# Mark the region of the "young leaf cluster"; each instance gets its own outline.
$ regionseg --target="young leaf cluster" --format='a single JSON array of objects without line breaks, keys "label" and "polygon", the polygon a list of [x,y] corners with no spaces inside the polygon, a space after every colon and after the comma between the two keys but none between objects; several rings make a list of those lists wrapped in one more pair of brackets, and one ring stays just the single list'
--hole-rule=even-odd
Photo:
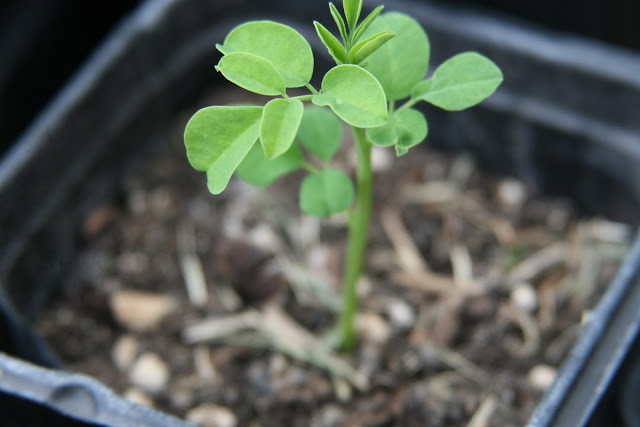
[{"label": "young leaf cluster", "polygon": [[[337,117],[354,128],[367,128],[366,135],[371,143],[383,147],[395,147],[396,155],[402,155],[426,138],[428,131],[427,121],[421,112],[412,107],[420,101],[425,101],[447,110],[461,110],[477,104],[492,93],[502,81],[502,74],[494,63],[477,53],[467,52],[455,56],[439,66],[430,78],[425,78],[429,66],[430,46],[426,33],[412,17],[399,13],[382,13],[383,5],[376,8],[360,21],[363,0],[343,0],[344,19],[334,3],[329,3],[329,9],[337,28],[338,37],[319,22],[314,22],[317,34],[337,64],[324,75],[319,92],[310,83],[314,68],[313,50],[303,36],[291,27],[271,21],[251,21],[234,28],[217,48],[223,55],[215,68],[230,81],[251,92],[272,97],[264,106],[214,106],[201,109],[190,120],[184,132],[188,158],[194,168],[207,173],[208,188],[214,194],[222,193],[234,173],[249,183],[264,187],[285,174],[301,169],[309,171],[300,189],[300,203],[302,210],[312,215],[326,216],[349,209],[354,196],[353,185],[347,175],[328,166],[340,143],[343,129]],[[288,97],[287,89],[308,87],[310,95]],[[306,107],[302,104],[309,101],[316,106]],[[404,103],[397,108],[396,103],[404,99]]]}]

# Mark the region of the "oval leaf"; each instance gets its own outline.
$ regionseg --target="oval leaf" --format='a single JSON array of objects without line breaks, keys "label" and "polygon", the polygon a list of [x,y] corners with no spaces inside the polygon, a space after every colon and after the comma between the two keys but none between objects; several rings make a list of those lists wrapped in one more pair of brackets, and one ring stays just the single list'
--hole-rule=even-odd
[{"label": "oval leaf", "polygon": [[350,58],[352,62],[358,64],[377,50],[388,41],[397,36],[396,34],[390,31],[384,31],[360,42],[353,47],[350,53]]},{"label": "oval leaf", "polygon": [[356,27],[356,25],[360,15],[363,1],[361,0],[343,0],[343,7],[349,28],[353,31]]},{"label": "oval leaf", "polygon": [[225,189],[232,174],[254,144],[258,138],[261,117],[263,107],[251,106],[213,106],[201,109],[192,116],[186,126],[184,137],[188,160],[196,170],[207,172],[208,186],[211,193],[218,194]]},{"label": "oval leaf", "polygon": [[412,92],[412,97],[426,101],[446,110],[457,111],[474,106],[492,94],[501,83],[503,79],[502,73],[498,66],[486,57],[474,52],[466,52],[457,55],[447,60],[438,67],[431,78],[417,84]]},{"label": "oval leaf", "polygon": [[331,56],[333,57],[337,64],[341,64],[347,62],[347,55],[346,51],[344,47],[336,37],[327,29],[323,25],[316,21],[314,21],[314,25],[317,33],[319,37],[323,43],[327,48]]},{"label": "oval leaf", "polygon": [[312,106],[305,108],[303,118],[299,128],[297,137],[301,144],[322,160],[327,161],[333,157],[337,151],[342,140],[344,127],[341,120],[329,109],[323,107]]},{"label": "oval leaf", "polygon": [[344,64],[335,67],[328,71],[322,82],[322,93],[314,96],[311,102],[320,106],[328,106],[343,120],[352,126],[365,128],[380,126],[384,124],[387,118],[387,105],[384,91],[377,79],[366,70],[356,65]]},{"label": "oval leaf", "polygon": [[371,72],[381,83],[389,100],[393,101],[405,98],[410,94],[412,88],[425,77],[429,62],[430,49],[427,35],[417,21],[406,14],[393,12],[382,14],[376,18],[364,34],[366,38],[384,31],[395,32],[398,36],[390,40],[367,58],[367,64],[363,67]]},{"label": "oval leaf", "polygon": [[342,212],[349,208],[353,202],[354,196],[353,184],[347,175],[336,169],[326,169],[320,172],[310,174],[303,180],[300,191],[300,206],[303,212],[312,215],[322,217],[327,217],[336,213]]},{"label": "oval leaf", "polygon": [[289,100],[278,98],[270,101],[264,106],[260,128],[260,141],[266,157],[270,159],[275,158],[289,150],[296,136],[304,111],[303,103],[299,100],[295,99]]},{"label": "oval leaf", "polygon": [[382,147],[388,147],[393,145],[397,142],[398,138],[398,132],[396,124],[394,118],[390,117],[388,121],[383,126],[372,128],[367,129],[367,136],[373,144]]},{"label": "oval leaf", "polygon": [[236,171],[237,176],[246,182],[259,187],[265,187],[281,177],[302,167],[304,163],[304,159],[301,151],[298,145],[294,144],[289,150],[280,156],[274,159],[267,159],[264,154],[263,150],[259,144],[254,144],[252,148],[238,167]]},{"label": "oval leaf", "polygon": [[222,53],[226,55],[232,52],[244,52],[253,54],[261,57],[272,63],[284,79],[286,87],[300,87],[309,83],[313,72],[314,63],[312,49],[303,36],[291,27],[271,21],[252,21],[241,25],[232,30],[225,39],[224,44],[216,46]]},{"label": "oval leaf", "polygon": [[413,109],[405,109],[397,112],[394,116],[394,121],[397,127],[398,133],[398,138],[396,144],[396,154],[399,156],[405,154],[412,147],[422,142],[426,137],[428,133],[428,125],[424,116],[420,111]]},{"label": "oval leaf", "polygon": [[267,60],[259,56],[243,52],[232,52],[222,57],[215,68],[223,74],[225,78],[239,86],[249,91],[264,95],[277,95],[284,94],[286,91],[284,80],[276,68]]}]

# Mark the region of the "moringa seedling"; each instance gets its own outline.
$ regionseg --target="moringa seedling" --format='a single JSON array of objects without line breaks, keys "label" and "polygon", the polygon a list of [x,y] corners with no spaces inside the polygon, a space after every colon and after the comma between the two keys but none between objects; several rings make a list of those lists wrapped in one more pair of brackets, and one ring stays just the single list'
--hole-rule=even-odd
[{"label": "moringa seedling", "polygon": [[[329,3],[330,12],[337,26],[338,37],[317,21],[313,23],[320,39],[337,65],[324,74],[319,91],[310,83],[314,69],[314,56],[310,46],[303,36],[291,27],[271,21],[251,21],[234,28],[217,48],[223,55],[215,68],[227,79],[248,91],[271,97],[264,106],[209,106],[196,112],[186,126],[184,137],[189,162],[197,170],[206,172],[208,189],[214,194],[222,193],[233,174],[253,185],[264,187],[286,174],[301,169],[308,172],[300,185],[299,202],[301,210],[310,215],[325,217],[346,211],[348,215],[348,245],[343,281],[343,303],[339,323],[341,345],[344,350],[351,350],[355,343],[353,323],[357,307],[356,287],[363,270],[372,202],[371,146],[394,147],[397,156],[402,156],[426,138],[428,131],[427,121],[420,110],[413,108],[418,102],[425,101],[446,110],[457,111],[476,105],[493,93],[503,80],[501,70],[490,60],[476,52],[463,52],[445,61],[426,79],[431,51],[427,35],[418,22],[406,14],[394,12],[382,13],[383,6],[377,7],[361,21],[362,0],[343,0],[344,17],[333,4]],[[342,141],[344,122],[352,128],[357,156],[355,186],[350,175],[329,165]],[[307,88],[308,94],[289,97],[287,90],[293,88]]]}]

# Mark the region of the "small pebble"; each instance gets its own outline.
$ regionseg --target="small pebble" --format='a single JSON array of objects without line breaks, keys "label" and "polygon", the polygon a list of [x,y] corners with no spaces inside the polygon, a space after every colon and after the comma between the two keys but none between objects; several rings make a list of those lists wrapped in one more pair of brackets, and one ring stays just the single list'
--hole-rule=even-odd
[{"label": "small pebble", "polygon": [[124,398],[135,403],[136,403],[150,407],[154,406],[153,400],[143,391],[135,387],[131,387],[124,392],[123,395]]},{"label": "small pebble", "polygon": [[159,327],[160,323],[177,309],[178,305],[175,299],[164,294],[129,290],[118,290],[110,296],[110,306],[115,319],[124,327],[132,331],[143,333],[152,331]]},{"label": "small pebble", "polygon": [[105,204],[92,211],[83,223],[82,230],[83,234],[87,239],[91,239],[97,236],[115,220],[119,212],[115,206],[111,204]]},{"label": "small pebble", "polygon": [[148,352],[141,355],[136,361],[132,367],[129,376],[130,381],[136,386],[147,392],[154,394],[158,393],[166,389],[169,381],[169,369],[165,362],[155,353]]},{"label": "small pebble", "polygon": [[373,146],[371,156],[371,163],[372,171],[376,173],[381,172],[385,172],[391,169],[393,165],[394,161],[393,151],[386,148],[378,147]]},{"label": "small pebble", "polygon": [[125,334],[118,338],[112,350],[112,359],[115,366],[121,371],[128,371],[134,362],[139,350],[139,342],[137,338],[130,334]]},{"label": "small pebble", "polygon": [[406,331],[410,329],[415,325],[416,319],[416,314],[411,306],[403,300],[394,298],[390,302],[387,311],[391,325],[398,330],[402,331]]},{"label": "small pebble", "polygon": [[515,285],[510,294],[510,301],[515,307],[528,313],[533,313],[538,307],[538,297],[535,290],[531,284],[525,282]]},{"label": "small pebble", "polygon": [[261,223],[249,231],[248,238],[251,244],[268,253],[276,253],[282,246],[279,238],[272,227],[264,223]]},{"label": "small pebble", "polygon": [[379,315],[371,313],[359,313],[355,319],[355,328],[357,332],[362,338],[365,341],[374,344],[383,344],[388,340],[391,334],[391,329],[388,323]]},{"label": "small pebble", "polygon": [[130,252],[125,252],[120,255],[116,258],[116,264],[119,271],[124,274],[129,275],[133,275],[142,273],[149,268],[149,259],[144,253],[132,251]]},{"label": "small pebble", "polygon": [[284,375],[289,367],[289,364],[286,357],[279,353],[275,353],[269,360],[269,372],[272,377],[280,377]]},{"label": "small pebble", "polygon": [[146,212],[148,206],[147,197],[147,192],[141,188],[133,188],[128,192],[127,199],[127,205],[129,210],[135,215],[140,215]]},{"label": "small pebble", "polygon": [[187,414],[186,418],[187,422],[195,424],[199,426],[208,427],[235,427],[237,424],[237,417],[229,408],[209,403],[204,403],[190,410]]},{"label": "small pebble", "polygon": [[527,196],[526,188],[523,183],[515,179],[508,178],[503,180],[498,184],[497,193],[498,200],[501,205],[506,208],[511,209],[520,208],[525,201]]},{"label": "small pebble", "polygon": [[346,416],[344,410],[339,406],[335,404],[329,404],[322,408],[314,414],[310,422],[310,427],[332,427],[346,424],[345,423],[345,418]]},{"label": "small pebble", "polygon": [[539,391],[546,391],[548,387],[552,384],[556,376],[557,370],[553,367],[549,365],[544,364],[540,364],[533,367],[529,372],[527,378],[530,384],[534,388]]},{"label": "small pebble", "polygon": [[159,187],[152,191],[149,197],[149,206],[152,212],[159,217],[162,218],[164,217],[170,212],[174,205],[173,195],[169,189],[165,187]]},{"label": "small pebble", "polygon": [[308,251],[306,258],[306,264],[312,274],[322,282],[334,288],[338,287],[340,282],[340,276],[334,272],[339,271],[339,267],[341,260],[339,255],[335,248],[328,245],[321,244],[312,246]]}]

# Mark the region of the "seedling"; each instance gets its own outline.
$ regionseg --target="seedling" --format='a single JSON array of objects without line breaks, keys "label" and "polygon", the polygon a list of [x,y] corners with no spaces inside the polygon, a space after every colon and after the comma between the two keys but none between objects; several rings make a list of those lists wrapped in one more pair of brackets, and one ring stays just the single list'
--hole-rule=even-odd
[{"label": "seedling", "polygon": [[[300,186],[299,203],[302,211],[310,215],[325,217],[347,211],[349,234],[343,285],[344,298],[339,325],[341,345],[344,350],[352,349],[355,341],[353,323],[357,307],[356,286],[363,270],[372,202],[371,146],[394,147],[397,156],[402,156],[427,137],[428,125],[423,113],[413,107],[422,100],[446,110],[457,111],[476,105],[493,93],[503,80],[502,72],[492,61],[475,52],[465,52],[454,56],[443,63],[426,79],[430,53],[428,37],[418,22],[408,15],[395,12],[381,14],[384,6],[379,6],[360,22],[362,0],[343,0],[344,18],[333,4],[329,2],[330,12],[338,28],[338,38],[319,22],[314,22],[316,32],[337,64],[324,75],[319,91],[310,83],[314,69],[314,59],[311,47],[301,34],[289,26],[270,21],[251,21],[234,28],[217,48],[223,55],[215,68],[233,83],[249,91],[272,97],[264,106],[210,106],[197,111],[187,124],[184,137],[189,162],[197,170],[206,172],[210,193],[219,194],[224,190],[233,174],[254,185],[264,187],[286,174],[303,168],[307,173]],[[329,166],[342,141],[343,122],[352,127],[357,155],[355,186],[348,173]],[[287,89],[306,88],[310,94],[289,96]]]}]

